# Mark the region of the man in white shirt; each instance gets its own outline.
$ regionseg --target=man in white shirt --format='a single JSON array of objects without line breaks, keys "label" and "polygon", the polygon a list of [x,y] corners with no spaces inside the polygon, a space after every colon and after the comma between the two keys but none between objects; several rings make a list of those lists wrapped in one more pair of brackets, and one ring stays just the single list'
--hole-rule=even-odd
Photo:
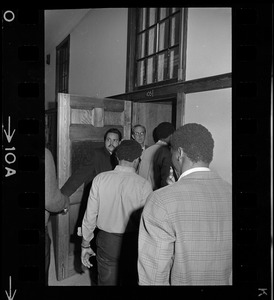
[{"label": "man in white shirt", "polygon": [[171,123],[167,122],[162,122],[154,129],[157,142],[153,145],[147,148],[143,153],[141,157],[141,162],[139,167],[138,174],[149,181],[151,183],[153,190],[160,188],[167,185],[167,180],[169,176],[170,172],[170,168],[172,165],[171,160],[171,156],[170,152],[169,147],[171,136],[175,129]]},{"label": "man in white shirt", "polygon": [[[96,239],[97,251],[96,255],[98,267],[98,285],[115,285],[122,284],[125,277],[130,284],[137,284],[137,254],[138,230],[141,211],[148,196],[152,191],[151,185],[147,180],[135,173],[139,163],[139,158],[142,152],[142,148],[138,142],[131,140],[124,140],[116,149],[116,154],[119,164],[113,171],[103,172],[95,177],[90,192],[87,207],[82,224],[82,248],[81,259],[83,264],[88,268],[92,266],[89,260],[90,256],[95,255],[94,251],[90,248],[89,243],[93,239],[96,226],[98,227],[99,231]],[[122,254],[125,242],[129,247],[131,244],[132,249],[128,248],[125,252],[129,256],[125,259]]]}]

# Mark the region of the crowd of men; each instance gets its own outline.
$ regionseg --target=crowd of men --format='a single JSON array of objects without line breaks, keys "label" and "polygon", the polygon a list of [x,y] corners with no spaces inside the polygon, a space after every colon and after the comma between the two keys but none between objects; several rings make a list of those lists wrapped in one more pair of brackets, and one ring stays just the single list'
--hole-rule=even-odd
[{"label": "crowd of men", "polygon": [[132,140],[123,140],[119,130],[112,128],[105,133],[103,147],[95,150],[91,161],[74,172],[58,193],[62,199],[58,207],[52,210],[46,204],[46,210],[53,211],[69,207],[68,198],[84,183],[88,193],[87,201],[83,205],[83,213],[79,214],[78,233],[81,237],[81,263],[88,268],[95,269],[94,263],[90,262],[92,257],[96,257],[96,285],[229,285],[232,271],[232,192],[231,185],[225,181],[214,171],[208,167],[213,159],[214,140],[209,130],[200,124],[193,123],[185,124],[176,130],[170,122],[162,122],[154,130],[155,144],[149,147],[146,144],[146,128],[138,123],[132,129]]}]

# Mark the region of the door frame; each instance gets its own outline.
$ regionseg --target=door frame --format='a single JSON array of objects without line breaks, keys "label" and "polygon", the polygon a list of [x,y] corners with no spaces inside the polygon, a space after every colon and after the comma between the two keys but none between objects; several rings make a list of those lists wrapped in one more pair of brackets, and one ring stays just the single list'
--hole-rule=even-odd
[{"label": "door frame", "polygon": [[171,124],[172,123],[175,129],[177,125],[177,119],[178,115],[177,108],[178,103],[176,95],[172,96],[174,97],[169,97],[165,99],[159,99],[143,101],[138,101],[138,103],[143,103],[141,102],[148,103],[153,103],[157,104],[166,103],[170,103],[172,108]]},{"label": "door frame", "polygon": [[157,101],[163,99],[176,98],[177,100],[176,128],[177,128],[185,124],[185,110],[186,94],[202,92],[207,91],[220,89],[231,88],[232,86],[232,73],[225,73],[220,75],[205,77],[187,81],[181,80],[175,83],[158,86],[151,88],[145,88],[141,90],[111,96],[110,98],[115,99],[122,99],[131,101],[135,102],[144,101]]}]

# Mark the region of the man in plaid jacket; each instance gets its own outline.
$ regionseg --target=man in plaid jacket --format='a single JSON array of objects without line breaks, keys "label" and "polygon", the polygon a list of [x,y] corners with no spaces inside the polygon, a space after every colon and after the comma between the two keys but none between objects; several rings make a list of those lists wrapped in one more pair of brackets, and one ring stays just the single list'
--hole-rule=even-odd
[{"label": "man in plaid jacket", "polygon": [[142,214],[139,233],[138,260],[139,285],[228,285],[232,269],[232,189],[230,184],[225,181],[216,173],[208,168],[213,156],[214,141],[211,134],[203,125],[191,123],[181,127],[173,134],[171,142],[172,162],[177,174],[178,181],[170,185],[153,192],[148,198]]}]

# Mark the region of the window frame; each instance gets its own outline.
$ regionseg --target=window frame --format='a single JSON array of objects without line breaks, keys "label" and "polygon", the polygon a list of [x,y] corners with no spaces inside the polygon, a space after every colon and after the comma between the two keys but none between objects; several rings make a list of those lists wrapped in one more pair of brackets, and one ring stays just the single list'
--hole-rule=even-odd
[{"label": "window frame", "polygon": [[[70,35],[68,35],[56,48],[56,79],[55,96],[57,100],[57,97],[58,93],[69,93],[69,75],[70,47]],[[64,60],[62,56],[62,51],[65,50],[66,52],[66,56]],[[60,73],[65,73],[63,72],[62,72],[65,66],[66,69],[65,76]],[[61,60],[60,58],[61,55]],[[63,68],[60,67],[62,66]]]},{"label": "window frame", "polygon": [[[157,8],[156,21],[154,25],[148,26],[145,29],[138,31],[138,8],[129,8],[128,15],[128,36],[127,69],[126,92],[131,92],[178,82],[180,80],[184,80],[185,76],[185,69],[181,69],[185,66],[186,52],[186,30],[185,30],[187,19],[187,9],[182,7],[181,6],[177,12],[170,13],[164,18],[160,19],[160,8]],[[167,48],[163,48],[159,52],[156,45],[154,45],[156,51],[151,55],[145,54],[141,59],[137,60],[137,50],[138,36],[142,33],[148,34],[149,30],[155,26],[156,28],[156,35],[161,23],[165,21],[168,21],[168,31],[169,33],[167,38],[168,42]],[[158,68],[158,63],[157,59],[159,54],[164,53],[169,53],[171,49],[178,49],[178,74],[175,78],[160,80],[155,82],[155,78],[159,77]],[[144,61],[150,57],[154,57],[153,70],[153,82],[148,84],[145,83],[139,87],[137,84],[137,62]],[[171,22],[172,16],[176,16],[174,15],[179,14],[178,42],[171,46],[169,45],[170,41],[170,27],[169,23]],[[163,71],[167,73],[162,75],[166,79],[170,71],[169,68],[170,55],[167,55],[167,67]],[[145,63],[144,70],[145,74],[144,77],[146,80],[147,63]],[[147,50],[148,40],[146,37],[145,42],[145,46]],[[157,36],[153,42],[158,43]],[[148,9],[146,13],[148,17],[149,11]],[[148,18],[146,20],[148,23]]]},{"label": "window frame", "polygon": [[140,89],[136,89],[133,84],[134,80],[134,63],[135,39],[136,13],[134,8],[128,8],[128,37],[127,41],[128,49],[127,54],[126,77],[126,84],[125,93],[111,96],[108,98],[124,100],[135,102],[156,102],[160,100],[176,98],[177,99],[176,108],[176,127],[182,126],[184,124],[186,95],[192,93],[196,93],[213,90],[231,88],[232,86],[232,72],[222,74],[189,80],[186,80],[186,63],[187,43],[188,21],[188,8],[183,8],[181,11],[182,16],[181,23],[180,48],[179,53],[180,62],[179,60],[178,80],[177,82],[171,83],[162,82],[162,85],[152,86],[144,86]]}]

